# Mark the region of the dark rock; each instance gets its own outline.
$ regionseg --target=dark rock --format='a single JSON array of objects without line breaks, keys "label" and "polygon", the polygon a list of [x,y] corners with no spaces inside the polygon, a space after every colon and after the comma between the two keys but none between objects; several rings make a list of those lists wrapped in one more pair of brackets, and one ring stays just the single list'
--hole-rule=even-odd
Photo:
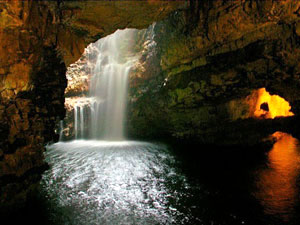
[{"label": "dark rock", "polygon": [[269,108],[268,103],[264,102],[266,103],[262,103],[260,106],[260,110],[261,109],[268,112],[269,110]]}]

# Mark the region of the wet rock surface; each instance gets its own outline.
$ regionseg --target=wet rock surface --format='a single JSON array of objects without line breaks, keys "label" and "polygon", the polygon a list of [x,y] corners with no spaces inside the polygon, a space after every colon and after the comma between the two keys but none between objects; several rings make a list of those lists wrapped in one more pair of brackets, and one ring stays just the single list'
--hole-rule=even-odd
[{"label": "wet rock surface", "polygon": [[2,138],[1,149],[3,150],[0,162],[1,204],[8,203],[13,205],[17,202],[24,202],[28,193],[39,180],[40,174],[45,166],[43,154],[45,143],[59,139],[54,132],[55,125],[59,117],[63,118],[65,114],[64,105],[60,103],[64,101],[64,89],[66,86],[66,78],[60,74],[65,73],[65,65],[57,57],[55,51],[51,48],[45,48],[43,54],[38,63],[33,65],[36,74],[32,81],[32,89],[25,91],[21,91],[15,95],[10,96],[10,99],[1,99],[4,106],[1,116]]},{"label": "wet rock surface", "polygon": [[[260,3],[244,1],[228,2],[219,1],[215,2],[205,1],[201,3],[195,2],[190,11],[177,11],[163,21],[158,23],[155,28],[156,40],[161,72],[154,77],[148,79],[135,90],[135,98],[130,105],[128,126],[130,135],[134,137],[172,137],[185,140],[194,139],[204,143],[235,144],[254,144],[260,141],[262,136],[267,136],[270,131],[268,127],[272,127],[273,121],[252,120],[248,122],[243,120],[248,118],[250,108],[246,101],[248,96],[256,89],[264,87],[272,94],[276,94],[287,100],[291,104],[293,113],[298,114],[299,102],[299,87],[300,83],[298,71],[299,52],[298,17],[298,5],[288,1],[282,2],[274,2],[268,1]],[[264,131],[265,134],[257,135],[257,130]],[[286,127],[282,124],[278,129]]]}]

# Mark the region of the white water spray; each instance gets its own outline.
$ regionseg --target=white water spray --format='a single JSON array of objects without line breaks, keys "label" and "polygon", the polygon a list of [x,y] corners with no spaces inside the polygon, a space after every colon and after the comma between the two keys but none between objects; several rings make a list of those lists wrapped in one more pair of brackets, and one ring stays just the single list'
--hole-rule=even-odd
[{"label": "white water spray", "polygon": [[124,140],[124,123],[126,111],[127,100],[128,78],[131,69],[138,57],[132,53],[132,48],[135,42],[134,35],[139,31],[134,29],[117,30],[115,33],[100,40],[95,44],[99,52],[95,66],[93,70],[90,82],[90,94],[89,99],[93,99],[90,104],[74,106],[74,119],[75,139],[84,138],[107,140]]},{"label": "white water spray", "polygon": [[60,142],[63,141],[63,133],[64,127],[63,120],[60,120],[59,127],[59,140]]},{"label": "white water spray", "polygon": [[82,136],[80,136],[82,140],[84,137],[84,117],[85,119],[84,114],[84,110],[83,106],[80,106],[80,135]]},{"label": "white water spray", "polygon": [[77,116],[78,112],[77,114],[78,109],[77,111],[77,107],[75,104],[74,109],[74,125],[75,139],[79,138],[78,137],[78,114]]}]

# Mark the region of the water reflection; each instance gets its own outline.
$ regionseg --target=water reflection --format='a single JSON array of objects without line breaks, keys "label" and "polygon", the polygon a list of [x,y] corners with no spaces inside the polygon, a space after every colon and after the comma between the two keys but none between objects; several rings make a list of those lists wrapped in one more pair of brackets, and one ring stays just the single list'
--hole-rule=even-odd
[{"label": "water reflection", "polygon": [[297,179],[300,171],[300,152],[299,141],[288,134],[280,132],[276,132],[271,136],[277,140],[270,152],[268,154],[268,163],[264,169],[260,171],[258,175],[257,186],[258,189],[255,195],[260,201],[264,208],[265,213],[271,215],[280,217],[284,221],[289,221],[291,216],[295,213],[295,209],[298,199]]},{"label": "water reflection", "polygon": [[51,167],[43,176],[42,185],[48,200],[55,206],[51,214],[51,224],[70,224],[74,225],[105,224],[172,224],[181,214],[176,207],[172,206],[171,202],[176,202],[179,197],[172,188],[183,189],[188,188],[185,178],[176,171],[174,164],[174,157],[167,153],[165,146],[139,142],[74,141],[67,143],[58,143],[48,147],[46,158]]},{"label": "water reflection", "polygon": [[131,142],[77,141],[66,143],[59,143],[48,147],[46,158],[51,167],[44,175],[41,183],[42,189],[42,195],[46,197],[47,210],[46,215],[50,221],[42,224],[62,225],[131,224],[173,224],[234,225],[238,224],[253,225],[299,225],[299,184],[297,180],[300,174],[300,150],[299,141],[288,134],[277,132],[273,136],[277,141],[269,152],[266,160],[263,156],[260,161],[256,153],[251,160],[251,154],[244,149],[241,156],[241,149],[234,150],[231,154],[227,151],[204,149],[207,154],[190,154],[190,158],[183,158],[187,153],[180,147],[181,155],[177,155],[166,146],[139,142]]}]

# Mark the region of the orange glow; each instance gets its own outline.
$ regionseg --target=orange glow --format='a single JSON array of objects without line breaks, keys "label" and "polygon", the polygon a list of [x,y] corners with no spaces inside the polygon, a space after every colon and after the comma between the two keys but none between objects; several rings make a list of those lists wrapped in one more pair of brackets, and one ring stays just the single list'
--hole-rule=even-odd
[{"label": "orange glow", "polygon": [[300,156],[299,141],[288,134],[280,132],[276,132],[271,136],[277,140],[268,155],[268,167],[261,171],[258,177],[257,183],[258,191],[255,195],[261,202],[264,207],[267,214],[279,214],[287,218],[282,218],[288,220],[289,214],[293,209],[295,202],[298,197],[297,181],[299,174]]},{"label": "orange glow", "polygon": [[[279,96],[277,95],[271,95],[267,92],[265,88],[262,88],[258,90],[258,98],[255,109],[254,114],[255,117],[270,118],[272,119],[276,117],[284,117],[293,116],[294,114],[290,111],[291,107],[288,102]],[[270,111],[267,111],[263,109],[260,108],[263,103],[267,103],[269,110]]]}]

